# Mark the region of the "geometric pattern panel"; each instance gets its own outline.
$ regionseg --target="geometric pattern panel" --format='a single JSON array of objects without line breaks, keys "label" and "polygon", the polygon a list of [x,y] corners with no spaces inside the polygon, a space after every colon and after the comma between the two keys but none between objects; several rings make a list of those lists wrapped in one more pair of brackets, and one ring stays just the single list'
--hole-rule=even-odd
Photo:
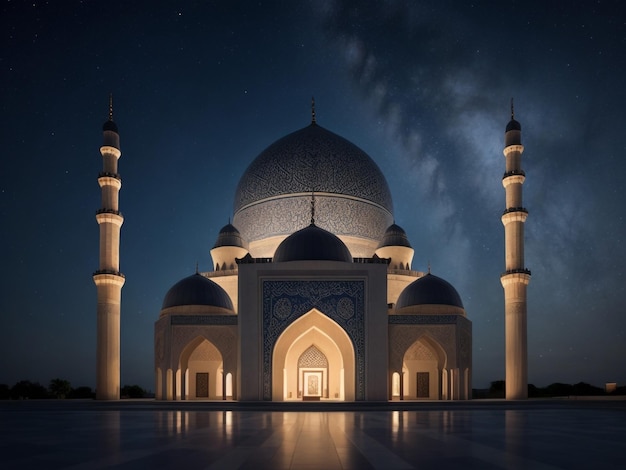
[{"label": "geometric pattern panel", "polygon": [[417,372],[417,398],[429,398],[429,372]]},{"label": "geometric pattern panel", "polygon": [[313,345],[306,350],[302,353],[298,360],[298,368],[328,368],[328,361],[325,355],[316,347]]},{"label": "geometric pattern panel", "polygon": [[340,280],[327,281],[317,280],[266,280],[262,282],[263,314],[263,400],[271,400],[272,365],[272,355],[276,341],[289,325],[312,309],[315,308],[334,321],[346,332],[354,347],[356,367],[356,400],[365,400],[365,346],[364,342],[365,284],[363,280],[344,281]]},{"label": "geometric pattern panel", "polygon": [[209,397],[209,373],[196,373],[196,397]]},{"label": "geometric pattern panel", "polygon": [[406,360],[437,360],[437,358],[431,349],[429,348],[420,341],[416,341],[407,351],[404,358]]},{"label": "geometric pattern panel", "polygon": [[216,347],[212,344],[205,340],[199,345],[195,349],[189,357],[189,361],[222,361],[222,357],[220,353]]}]

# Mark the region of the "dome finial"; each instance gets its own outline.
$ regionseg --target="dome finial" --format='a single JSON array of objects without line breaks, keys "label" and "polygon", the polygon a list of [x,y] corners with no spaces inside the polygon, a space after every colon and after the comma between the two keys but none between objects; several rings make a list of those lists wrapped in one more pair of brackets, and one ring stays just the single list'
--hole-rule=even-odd
[{"label": "dome finial", "polygon": [[311,106],[311,124],[316,123],[315,103],[315,100],[313,96],[312,95]]},{"label": "dome finial", "polygon": [[429,260],[428,263],[428,274],[431,274],[431,264]]},{"label": "dome finial", "polygon": [[195,274],[199,274],[199,266],[197,261],[196,264]]},{"label": "dome finial", "polygon": [[311,225],[315,225],[315,200],[314,191],[312,191],[311,204]]},{"label": "dome finial", "polygon": [[113,100],[112,93],[110,93],[109,98],[109,121],[113,122]]},{"label": "dome finial", "polygon": [[512,96],[511,101],[511,120],[514,120],[514,100]]}]

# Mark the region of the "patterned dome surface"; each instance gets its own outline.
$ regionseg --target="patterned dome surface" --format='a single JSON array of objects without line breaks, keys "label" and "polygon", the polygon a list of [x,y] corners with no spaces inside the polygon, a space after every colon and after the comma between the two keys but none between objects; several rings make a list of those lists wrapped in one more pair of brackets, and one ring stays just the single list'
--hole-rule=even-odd
[{"label": "patterned dome surface", "polygon": [[393,213],[393,206],[390,191],[384,176],[374,161],[362,150],[347,140],[313,123],[308,126],[292,133],[278,140],[261,153],[249,166],[240,180],[236,193],[234,208],[235,213],[246,206],[271,197],[296,193],[326,192],[347,195],[371,201]]},{"label": "patterned dome surface", "polygon": [[405,307],[420,305],[446,305],[463,308],[463,304],[459,295],[455,288],[449,283],[443,279],[431,274],[427,274],[408,285],[401,293],[397,301],[396,308],[399,309]]},{"label": "patterned dome surface", "polygon": [[200,274],[196,273],[183,279],[170,288],[165,297],[162,305],[162,309],[178,306],[197,305],[220,307],[226,309],[233,310],[233,305],[230,298],[223,288]]},{"label": "patterned dome surface", "polygon": [[312,224],[307,227],[294,233],[281,242],[276,251],[272,262],[302,261],[305,260],[323,260],[349,262],[353,261],[352,255],[346,246],[338,237],[331,233]]},{"label": "patterned dome surface", "polygon": [[307,226],[310,218],[310,207],[311,193],[315,192],[316,210],[316,225],[340,236],[344,235],[374,241],[374,250],[383,236],[387,227],[393,222],[393,207],[391,195],[386,179],[374,161],[362,150],[347,140],[313,123],[278,140],[263,151],[249,166],[239,181],[235,196],[233,224],[238,227],[244,239],[253,246],[253,242],[275,236],[287,236]]}]

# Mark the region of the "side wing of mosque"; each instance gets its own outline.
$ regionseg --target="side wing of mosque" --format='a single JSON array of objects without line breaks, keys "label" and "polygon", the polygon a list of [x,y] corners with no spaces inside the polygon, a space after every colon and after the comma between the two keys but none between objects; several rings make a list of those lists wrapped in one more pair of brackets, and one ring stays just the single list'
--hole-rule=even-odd
[{"label": "side wing of mosque", "polygon": [[248,166],[236,190],[233,221],[221,229],[211,253],[213,272],[197,272],[175,284],[166,294],[155,330],[156,399],[167,400],[317,401],[453,400],[471,398],[472,328],[458,294],[452,285],[435,275],[411,270],[414,252],[404,230],[394,223],[392,198],[386,180],[375,162],[357,146],[316,124],[314,113],[311,124],[274,142]]}]

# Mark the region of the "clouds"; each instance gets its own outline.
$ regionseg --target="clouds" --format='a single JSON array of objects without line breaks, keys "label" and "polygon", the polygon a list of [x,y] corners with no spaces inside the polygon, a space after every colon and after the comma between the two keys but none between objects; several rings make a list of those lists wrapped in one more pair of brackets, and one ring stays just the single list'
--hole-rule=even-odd
[{"label": "clouds", "polygon": [[[615,112],[616,102],[625,103],[623,89],[607,72],[614,66],[615,51],[606,40],[617,32],[615,22],[594,7],[573,12],[556,5],[540,14],[530,4],[519,10],[515,3],[504,3],[496,10],[452,3],[390,1],[362,7],[358,2],[328,2],[323,19],[329,39],[340,51],[358,89],[385,130],[386,139],[390,144],[396,171],[387,175],[394,187],[397,179],[404,190],[417,191],[421,200],[420,223],[408,222],[407,231],[416,245],[416,258],[431,256],[441,262],[462,292],[501,296],[499,285],[485,291],[473,271],[503,265],[502,245],[503,231],[498,219],[504,205],[504,191],[499,181],[504,170],[503,133],[508,117],[509,98],[514,97],[526,147],[523,166],[529,176],[524,187],[526,205],[530,211],[527,228],[527,264],[534,272],[530,290],[530,347],[543,336],[535,329],[569,323],[572,342],[589,326],[588,319],[570,315],[573,310],[593,310],[601,292],[609,306],[615,304],[623,277],[626,250],[621,233],[626,231],[618,199],[625,185],[613,172],[624,167],[613,157],[625,148],[614,139],[620,132],[613,119],[623,120]],[[624,341],[625,321],[620,318],[612,336],[614,341]],[[549,380],[552,364],[541,362],[537,380]],[[469,305],[479,311],[491,303],[473,298]],[[438,244],[421,238],[424,224]],[[482,311],[475,320],[479,329],[482,316],[489,319],[495,313]],[[604,77],[605,84],[594,83],[594,77]],[[478,360],[500,365],[478,354]],[[622,34],[616,46],[625,46]]]},{"label": "clouds", "polygon": [[[63,314],[76,333],[93,327],[93,286],[89,277],[97,262],[97,230],[92,211],[98,207],[99,129],[105,117],[108,93],[113,90],[123,146],[121,208],[127,217],[122,232],[122,269],[127,275],[123,307],[124,348],[132,351],[143,386],[151,384],[152,324],[168,286],[200,265],[210,266],[209,248],[232,210],[232,197],[241,172],[266,145],[307,123],[310,95],[316,98],[319,123],[364,148],[380,165],[393,193],[396,220],[406,230],[415,251],[414,269],[426,270],[428,265],[458,288],[474,324],[476,386],[498,379],[503,371],[503,296],[499,276],[504,264],[502,214],[504,204],[502,143],[512,96],[523,130],[525,182],[524,203],[530,213],[526,227],[526,263],[534,274],[529,290],[529,350],[548,351],[529,373],[538,386],[552,379],[572,346],[577,358],[592,357],[604,366],[588,365],[561,380],[602,382],[610,371],[624,370],[614,352],[604,359],[597,344],[626,344],[626,315],[622,315],[626,258],[624,198],[626,86],[626,40],[620,2],[528,2],[464,2],[440,0],[366,2],[329,0],[322,2],[275,2],[235,6],[228,2],[200,2],[177,10],[139,1],[114,5],[65,1],[64,5],[13,2],[3,5],[0,20],[8,38],[2,81],[7,176],[0,193],[0,208],[13,227],[4,236],[7,272],[16,272],[0,298],[0,313],[17,324],[12,332],[30,328],[26,312],[46,312],[47,320]],[[62,267],[62,274],[37,285],[37,296],[24,281],[42,266]],[[89,346],[65,341],[62,333],[48,339],[44,333],[36,337],[53,349],[55,341],[66,343],[83,358],[95,353]],[[12,357],[22,344],[3,343]]]}]

